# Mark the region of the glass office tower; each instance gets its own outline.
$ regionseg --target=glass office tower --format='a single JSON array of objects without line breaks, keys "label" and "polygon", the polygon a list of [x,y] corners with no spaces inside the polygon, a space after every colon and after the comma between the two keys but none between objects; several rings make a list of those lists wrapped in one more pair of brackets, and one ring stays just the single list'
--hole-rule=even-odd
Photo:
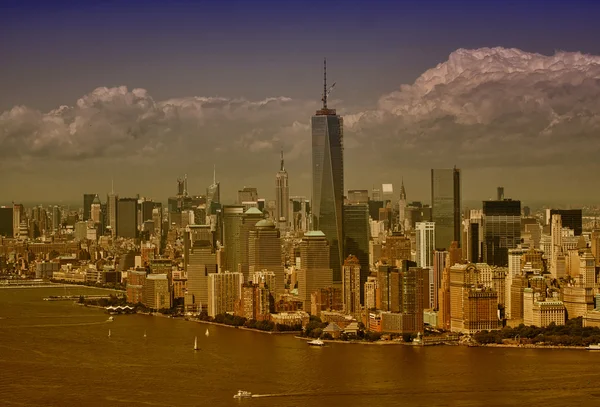
[{"label": "glass office tower", "polygon": [[341,272],[341,266],[343,262],[343,175],[343,119],[332,109],[327,109],[327,85],[324,81],[323,108],[317,111],[311,120],[312,134],[312,168],[313,182],[312,186],[313,216],[313,230],[320,230],[325,234],[330,246],[330,266],[333,271],[333,283],[341,283],[342,279]]},{"label": "glass office tower", "polygon": [[461,240],[461,194],[460,169],[455,168],[451,169],[431,169],[432,214],[431,219],[435,224],[435,248],[439,250],[448,249],[452,241],[457,241],[460,248]]},{"label": "glass office tower", "polygon": [[502,201],[483,201],[483,261],[489,265],[507,267],[508,265],[508,250],[516,248],[521,240],[521,201],[504,200]]}]

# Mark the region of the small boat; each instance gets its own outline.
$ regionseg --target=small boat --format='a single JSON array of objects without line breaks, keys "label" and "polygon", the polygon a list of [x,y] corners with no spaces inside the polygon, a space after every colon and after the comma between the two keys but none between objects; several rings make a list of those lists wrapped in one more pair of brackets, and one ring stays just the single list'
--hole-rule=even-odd
[{"label": "small boat", "polygon": [[108,336],[110,339],[111,335],[111,331],[109,328]]},{"label": "small boat", "polygon": [[588,350],[600,350],[600,343],[596,344],[591,344],[587,347],[585,348]]},{"label": "small boat", "polygon": [[108,321],[109,322],[110,322],[114,321],[114,317],[113,316],[109,316]]},{"label": "small boat", "polygon": [[247,391],[239,390],[238,391],[233,397],[234,398],[239,399],[246,398],[250,398],[252,397],[252,393]]},{"label": "small boat", "polygon": [[319,339],[314,339],[316,340],[309,341],[308,344],[310,346],[324,346],[325,344],[326,343]]},{"label": "small boat", "polygon": [[197,342],[197,337],[196,335],[194,345],[194,349],[195,351],[199,350],[199,348]]},{"label": "small boat", "polygon": [[206,337],[210,336],[209,335],[209,330],[207,329],[205,333]]},{"label": "small boat", "polygon": [[146,338],[147,336],[146,331],[144,331],[144,333],[143,337]]}]

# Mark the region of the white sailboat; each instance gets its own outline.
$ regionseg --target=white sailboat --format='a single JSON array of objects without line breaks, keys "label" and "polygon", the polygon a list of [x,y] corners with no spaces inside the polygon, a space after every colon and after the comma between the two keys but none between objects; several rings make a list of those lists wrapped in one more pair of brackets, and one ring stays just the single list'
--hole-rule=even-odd
[{"label": "white sailboat", "polygon": [[205,333],[206,337],[210,336],[209,335],[209,330],[207,329]]},{"label": "white sailboat", "polygon": [[147,336],[146,331],[144,331],[144,333],[143,337],[146,338]]},{"label": "white sailboat", "polygon": [[111,335],[111,331],[109,328],[108,336],[110,339]]},{"label": "white sailboat", "polygon": [[199,350],[197,342],[197,337],[196,335],[194,345],[194,349],[195,351]]}]

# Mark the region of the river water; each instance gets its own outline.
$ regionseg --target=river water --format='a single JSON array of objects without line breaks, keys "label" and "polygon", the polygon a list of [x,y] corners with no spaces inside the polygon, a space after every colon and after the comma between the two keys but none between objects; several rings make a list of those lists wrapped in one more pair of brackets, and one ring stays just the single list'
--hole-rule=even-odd
[{"label": "river water", "polygon": [[[42,298],[49,295],[65,295],[64,288],[28,288],[24,289],[0,289],[0,404],[26,406],[379,406],[510,406],[517,405],[572,406],[600,406],[600,354],[576,350],[551,350],[462,347],[458,346],[414,347],[397,345],[373,346],[350,344],[335,344],[322,348],[310,348],[305,342],[286,335],[273,335],[166,318],[141,315],[116,316],[112,323],[102,310],[83,307],[68,301],[45,302]],[[231,398],[239,388],[261,396],[237,401]],[[97,294],[97,290],[80,287],[67,289],[69,295],[84,293]],[[192,346],[197,335],[200,350],[195,352]]]}]

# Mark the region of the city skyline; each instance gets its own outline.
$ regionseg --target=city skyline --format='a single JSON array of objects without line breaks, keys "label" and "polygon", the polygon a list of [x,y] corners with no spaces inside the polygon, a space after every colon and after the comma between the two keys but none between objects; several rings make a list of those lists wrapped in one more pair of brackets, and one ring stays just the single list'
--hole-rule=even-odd
[{"label": "city skyline", "polygon": [[[169,50],[151,37],[131,40],[130,44],[117,47],[114,36],[129,29],[123,16],[132,16],[133,7],[92,3],[86,6],[37,4],[41,16],[52,16],[42,24],[26,14],[21,4],[6,9],[1,30],[10,38],[18,32],[26,33],[0,49],[8,58],[0,84],[6,91],[0,97],[1,163],[3,202],[33,202],[43,195],[49,202],[78,201],[79,191],[106,189],[114,177],[120,196],[139,194],[162,199],[172,193],[172,179],[186,173],[190,176],[189,190],[201,195],[210,182],[215,164],[223,186],[222,199],[231,202],[238,187],[254,185],[268,198],[273,196],[272,175],[277,171],[279,150],[284,150],[292,195],[310,196],[310,116],[319,105],[322,57],[330,58],[330,80],[338,83],[330,98],[345,121],[346,189],[370,188],[373,184],[405,182],[409,200],[427,200],[428,169],[460,167],[463,171],[463,200],[481,200],[493,197],[493,191],[481,193],[482,181],[505,186],[512,196],[524,201],[536,199],[543,191],[549,201],[568,200],[584,203],[592,202],[597,144],[595,135],[600,92],[594,79],[600,76],[600,56],[583,27],[598,29],[587,23],[598,6],[578,1],[578,8],[544,3],[544,14],[540,14],[541,1],[518,6],[521,19],[511,19],[511,32],[496,29],[509,18],[499,1],[478,5],[454,2],[451,8],[439,2],[381,2],[373,8],[360,1],[343,8],[335,1],[329,6],[340,9],[341,29],[323,28],[337,48],[318,43],[305,28],[319,21],[309,21],[300,13],[284,16],[302,8],[303,2],[286,3],[286,10],[272,10],[267,2],[253,2],[250,15],[258,19],[239,22],[246,7],[242,3],[211,3],[205,10],[183,1],[163,10],[165,37],[182,40]],[[240,24],[223,37],[223,50],[215,49],[205,31],[195,31],[191,18],[205,19],[210,15],[222,16],[228,4],[237,10],[222,29]],[[488,31],[471,37],[482,25],[471,22],[460,32],[450,30],[447,38],[426,36],[417,25],[428,17],[440,23],[441,29],[469,17],[474,21],[495,16]],[[271,20],[236,58],[244,30],[256,30],[260,12],[267,10]],[[64,41],[62,48],[79,53],[87,60],[57,58],[63,51],[44,43],[50,39]],[[77,41],[78,22],[88,23],[106,36],[103,42],[86,32]],[[285,37],[268,51],[260,41],[271,28]],[[551,23],[561,15],[567,21],[568,36],[551,29]],[[519,36],[534,16],[539,17],[536,35]],[[140,16],[157,18],[158,3],[150,2]],[[114,32],[98,28],[102,17],[113,23]],[[415,21],[398,29],[391,16]],[[22,58],[49,46],[29,65]],[[155,58],[161,52],[173,62],[167,66]],[[100,64],[99,56],[108,53],[118,57]],[[424,47],[410,47],[407,38],[416,38]],[[376,27],[369,22],[376,10],[381,21]],[[58,180],[69,179],[69,188],[58,188]],[[41,75],[34,68],[41,63],[48,68]],[[134,27],[146,27],[141,18],[132,23]],[[561,185],[560,189],[548,187],[550,180]]]}]

